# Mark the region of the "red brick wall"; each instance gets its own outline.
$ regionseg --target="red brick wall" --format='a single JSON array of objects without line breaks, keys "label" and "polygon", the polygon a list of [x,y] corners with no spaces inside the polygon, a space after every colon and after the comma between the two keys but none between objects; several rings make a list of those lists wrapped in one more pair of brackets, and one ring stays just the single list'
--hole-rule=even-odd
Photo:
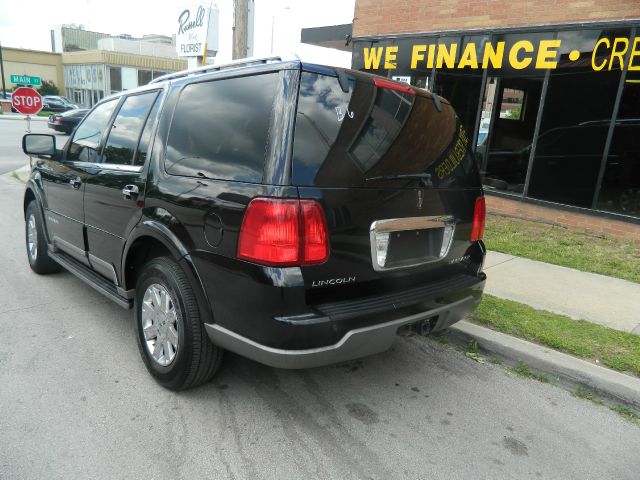
[{"label": "red brick wall", "polygon": [[430,0],[356,0],[353,33],[354,37],[360,36],[418,32],[434,32],[446,30],[477,29],[491,27],[513,27],[518,26],[633,19],[640,19],[640,0]]},{"label": "red brick wall", "polygon": [[594,234],[615,238],[635,241],[640,247],[640,225],[592,215],[566,211],[504,198],[490,195],[486,195],[486,200],[488,213],[504,215],[529,220],[560,225],[565,227],[587,231]]}]

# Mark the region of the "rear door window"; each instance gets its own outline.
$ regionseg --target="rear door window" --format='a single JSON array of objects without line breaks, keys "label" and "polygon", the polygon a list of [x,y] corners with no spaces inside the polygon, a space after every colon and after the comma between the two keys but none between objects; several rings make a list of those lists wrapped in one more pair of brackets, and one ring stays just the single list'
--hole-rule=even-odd
[{"label": "rear door window", "polygon": [[377,87],[371,82],[350,78],[348,92],[342,90],[338,78],[318,73],[302,72],[293,153],[292,177],[294,185],[305,186],[348,187],[377,186],[394,187],[415,186],[416,180],[372,180],[373,177],[422,174],[429,173],[433,185],[437,187],[479,187],[479,178],[469,147],[469,139],[451,106],[442,101],[442,111],[438,111],[430,97]]},{"label": "rear door window", "polygon": [[68,150],[66,159],[72,161],[97,162],[98,158],[98,150],[104,132],[118,103],[118,99],[114,99],[97,106],[86,118],[75,131]]},{"label": "rear door window", "polygon": [[148,114],[158,94],[157,90],[148,93],[133,95],[127,97],[119,110],[111,127],[104,151],[104,163],[122,165],[132,165],[135,151],[141,134],[142,129]]},{"label": "rear door window", "polygon": [[165,168],[168,174],[194,177],[205,176],[210,178],[258,183],[262,181],[263,176],[265,156],[276,84],[278,79],[278,73],[271,73],[237,78],[232,78],[189,84],[181,92],[171,125],[167,145]]}]

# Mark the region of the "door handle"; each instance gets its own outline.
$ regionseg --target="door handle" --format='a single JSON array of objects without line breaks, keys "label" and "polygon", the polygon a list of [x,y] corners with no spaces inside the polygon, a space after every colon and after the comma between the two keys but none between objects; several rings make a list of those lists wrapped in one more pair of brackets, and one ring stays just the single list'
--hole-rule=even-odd
[{"label": "door handle", "polygon": [[129,200],[133,199],[138,196],[139,192],[139,190],[138,186],[134,185],[126,185],[122,190],[123,198]]},{"label": "door handle", "polygon": [[79,177],[74,179],[71,179],[69,182],[71,186],[75,189],[79,189],[82,183]]}]

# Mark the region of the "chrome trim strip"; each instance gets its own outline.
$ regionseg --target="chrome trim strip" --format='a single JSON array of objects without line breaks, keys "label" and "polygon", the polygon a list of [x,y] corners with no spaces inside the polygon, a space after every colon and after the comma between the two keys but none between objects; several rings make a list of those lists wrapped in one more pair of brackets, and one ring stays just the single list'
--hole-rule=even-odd
[{"label": "chrome trim strip", "polygon": [[[387,271],[417,266],[437,262],[441,260],[447,256],[452,245],[454,236],[456,223],[455,218],[451,215],[442,215],[440,216],[426,216],[399,218],[378,220],[373,222],[370,227],[370,245],[372,265],[375,271]],[[442,245],[441,252],[439,257],[426,259],[410,263],[390,267],[380,266],[377,259],[377,245],[376,234],[381,233],[390,233],[411,230],[419,230],[434,229],[438,228],[451,229],[448,233],[448,239],[445,235],[442,239],[448,243]]]},{"label": "chrome trim strip", "polygon": [[53,245],[61,250],[66,251],[71,255],[78,257],[86,261],[86,252],[82,249],[64,240],[59,237],[54,235],[53,240]]},{"label": "chrome trim strip", "polygon": [[111,279],[115,285],[118,285],[115,269],[112,264],[101,259],[90,253],[88,253],[89,259],[94,269],[106,277]]},{"label": "chrome trim strip", "polygon": [[121,171],[135,173],[140,173],[144,167],[142,166],[127,165],[117,164],[105,163],[96,164],[96,167],[101,169]]}]

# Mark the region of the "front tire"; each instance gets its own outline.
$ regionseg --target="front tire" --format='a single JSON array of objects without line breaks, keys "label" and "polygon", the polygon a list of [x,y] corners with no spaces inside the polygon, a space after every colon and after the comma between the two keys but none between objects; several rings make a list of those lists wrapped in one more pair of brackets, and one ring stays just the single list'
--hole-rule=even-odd
[{"label": "front tire", "polygon": [[60,265],[48,256],[48,248],[44,232],[43,221],[38,207],[35,200],[29,203],[26,211],[25,236],[27,255],[30,267],[35,273],[44,274],[59,272],[61,269]]},{"label": "front tire", "polygon": [[146,264],[137,281],[135,300],[135,318],[137,342],[144,363],[151,375],[164,387],[174,390],[181,390],[194,387],[209,381],[219,369],[222,357],[222,350],[211,343],[205,331],[194,290],[181,267],[173,260],[167,257],[158,257]]}]

